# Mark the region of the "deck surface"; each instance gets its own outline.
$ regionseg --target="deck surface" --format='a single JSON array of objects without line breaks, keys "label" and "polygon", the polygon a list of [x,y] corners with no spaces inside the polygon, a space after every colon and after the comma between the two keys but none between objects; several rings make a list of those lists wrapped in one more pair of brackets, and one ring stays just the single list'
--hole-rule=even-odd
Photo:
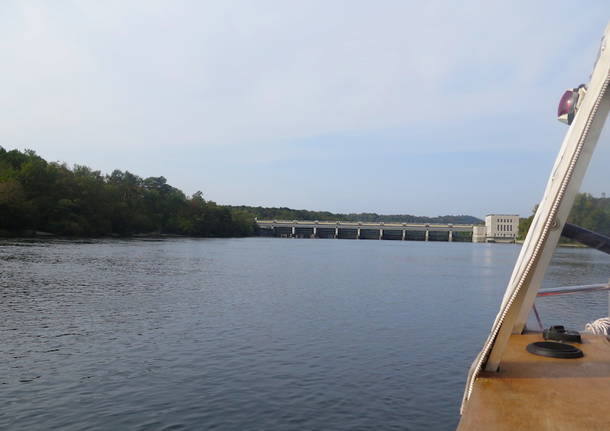
[{"label": "deck surface", "polygon": [[577,359],[559,359],[542,357],[528,353],[525,348],[531,342],[543,340],[541,334],[512,335],[498,373],[482,372],[476,381],[470,398],[458,427],[458,431],[487,430],[571,430],[610,430],[610,343],[605,336],[583,334],[583,344],[577,345],[584,353],[584,357]]}]

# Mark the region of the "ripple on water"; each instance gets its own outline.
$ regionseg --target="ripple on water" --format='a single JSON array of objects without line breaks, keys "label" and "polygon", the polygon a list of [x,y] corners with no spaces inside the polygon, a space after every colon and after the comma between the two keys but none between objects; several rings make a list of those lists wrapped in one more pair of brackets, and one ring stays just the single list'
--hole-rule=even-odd
[{"label": "ripple on water", "polygon": [[[172,240],[0,241],[0,313],[3,317],[0,327],[0,403],[0,429],[39,430],[121,429],[162,430],[194,429],[337,430],[447,430],[455,428],[466,371],[492,322],[519,247],[502,245],[367,241],[295,241],[261,238],[218,240]],[[555,285],[575,280],[593,282],[607,278],[608,263],[589,250],[560,251],[545,283]],[[583,313],[606,313],[606,299],[590,297],[575,301],[541,302],[539,309],[545,319],[558,319],[557,310],[568,313],[570,322],[579,325],[589,319]]]}]

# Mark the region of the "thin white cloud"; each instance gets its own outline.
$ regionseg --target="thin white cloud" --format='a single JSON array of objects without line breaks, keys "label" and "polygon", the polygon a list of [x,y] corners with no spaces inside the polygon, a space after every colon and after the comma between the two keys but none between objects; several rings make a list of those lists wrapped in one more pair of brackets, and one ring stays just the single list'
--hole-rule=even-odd
[{"label": "thin white cloud", "polygon": [[[0,108],[0,138],[5,146],[32,147],[47,157],[97,165],[90,155],[108,153],[108,165],[123,157],[139,157],[144,152],[182,151],[247,163],[272,152],[275,160],[296,158],[323,136],[367,136],[387,151],[421,151],[420,142],[412,137],[430,134],[429,147],[437,151],[506,148],[506,127],[480,133],[465,133],[477,121],[518,121],[519,137],[540,126],[541,117],[552,119],[555,101],[568,79],[586,80],[609,7],[602,2],[582,10],[575,20],[572,2],[393,1],[229,2],[178,1],[42,2],[8,2],[0,6],[0,81],[4,102]],[[445,129],[467,137],[459,143],[442,133]],[[524,149],[532,143],[516,138],[511,144]],[[157,164],[150,169],[162,173],[166,167]],[[194,181],[209,180],[193,172]]]}]

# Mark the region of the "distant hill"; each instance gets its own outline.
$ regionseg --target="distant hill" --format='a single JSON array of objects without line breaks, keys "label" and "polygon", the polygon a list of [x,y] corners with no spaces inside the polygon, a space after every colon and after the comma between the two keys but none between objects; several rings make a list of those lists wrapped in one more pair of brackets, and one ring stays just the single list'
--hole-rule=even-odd
[{"label": "distant hill", "polygon": [[389,215],[385,215],[373,213],[352,213],[346,214],[323,211],[298,210],[284,207],[270,207],[230,206],[231,209],[251,214],[259,219],[266,220],[302,220],[335,221],[389,222],[408,223],[432,223],[473,224],[482,224],[484,221],[476,217],[468,215],[449,215],[432,217],[418,216],[406,214]]}]

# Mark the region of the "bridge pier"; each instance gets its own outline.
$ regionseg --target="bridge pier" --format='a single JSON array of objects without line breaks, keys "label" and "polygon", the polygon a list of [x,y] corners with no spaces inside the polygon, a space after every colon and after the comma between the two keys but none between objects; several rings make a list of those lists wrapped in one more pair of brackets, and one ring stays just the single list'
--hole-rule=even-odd
[{"label": "bridge pier", "polygon": [[475,231],[482,230],[480,226],[467,225],[439,224],[424,224],[360,222],[290,221],[266,221],[256,220],[263,236],[302,238],[336,238],[394,240],[445,241],[454,242],[475,241],[479,240],[478,235],[475,240]]}]

